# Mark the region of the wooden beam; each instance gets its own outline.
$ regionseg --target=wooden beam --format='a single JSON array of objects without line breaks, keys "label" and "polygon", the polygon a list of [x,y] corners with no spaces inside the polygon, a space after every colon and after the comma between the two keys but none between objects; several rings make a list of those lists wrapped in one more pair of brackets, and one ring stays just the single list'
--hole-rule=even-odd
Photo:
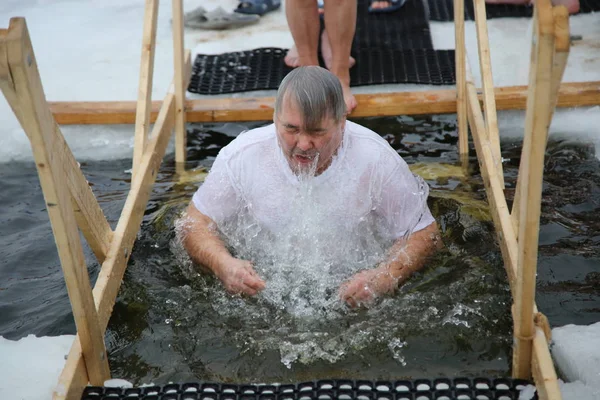
[{"label": "wooden beam", "polygon": [[186,159],[186,145],[187,141],[186,126],[185,98],[187,86],[185,75],[189,72],[185,69],[184,54],[183,14],[183,9],[182,0],[172,0],[172,12],[173,16],[172,21],[173,43],[174,65],[175,77],[174,82],[175,102],[176,106],[175,127],[175,159],[177,163],[185,163]]},{"label": "wooden beam", "polygon": [[[553,6],[555,48],[552,66],[551,91],[550,103],[551,107],[550,122],[557,106],[557,101],[563,75],[566,68],[570,47],[569,22],[569,13],[565,6]],[[515,230],[518,234],[519,217],[521,190],[521,184],[518,178],[513,201],[513,205],[511,215]]]},{"label": "wooden beam", "polygon": [[532,57],[530,65],[529,95],[526,113],[525,130],[519,175],[521,195],[520,201],[518,238],[519,250],[517,283],[515,303],[515,338],[513,350],[513,377],[527,379],[531,377],[532,354],[533,338],[535,334],[534,314],[539,228],[545,150],[552,108],[551,95],[554,46],[554,24],[552,8],[549,0],[537,0],[534,13],[534,28],[532,42]]},{"label": "wooden beam", "polygon": [[462,160],[468,158],[469,149],[468,144],[467,107],[466,100],[466,54],[465,41],[464,18],[464,0],[454,0],[455,47],[455,59],[456,81],[456,102],[457,114],[458,134],[459,140],[458,144],[459,154]]},{"label": "wooden beam", "polygon": [[59,140],[52,115],[46,103],[41,80],[26,24],[24,18],[11,18],[9,31],[0,41],[0,53],[7,62],[2,65],[10,70],[0,73],[1,77],[11,76],[12,83],[3,79],[0,85],[13,109],[19,109],[18,117],[29,137],[61,263],[77,329],[81,339],[82,356],[89,374],[89,379],[93,384],[102,385],[105,380],[111,378],[104,342],[104,331],[100,326],[93,299],[89,277],[69,192],[63,189],[68,185],[61,161],[61,157],[56,157],[55,149]]},{"label": "wooden beam", "polygon": [[[429,90],[431,91],[387,93],[355,94],[358,106],[349,117],[353,118],[375,116],[450,114],[457,112],[457,94],[455,90]],[[198,122],[267,121],[272,120],[274,97],[262,97],[260,98],[230,98],[196,99],[186,101],[186,120],[191,123]],[[136,101],[90,102],[49,102],[51,109],[58,123],[62,125],[119,124],[135,124]],[[600,105],[600,81],[563,84],[560,86],[557,107],[567,108]],[[526,104],[527,86],[495,87],[496,110],[524,110]],[[151,122],[155,122],[162,101],[152,101]]]},{"label": "wooden beam", "polygon": [[135,135],[132,169],[133,174],[140,162],[143,151],[145,146],[149,128],[151,108],[155,49],[158,11],[158,0],[146,0],[144,20],[139,82],[137,107],[136,108]]},{"label": "wooden beam", "polygon": [[492,147],[492,151],[494,156],[495,170],[502,185],[504,188],[504,181],[500,143],[500,138],[498,128],[496,107],[490,53],[487,23],[485,0],[473,0],[474,11],[476,23],[477,40],[481,78],[483,90],[483,95],[485,114],[484,112],[486,128]]},{"label": "wooden beam", "polygon": [[484,184],[498,239],[509,281],[512,290],[517,277],[518,246],[509,211],[504,194],[503,187],[495,170],[494,156],[491,149],[492,145],[488,137],[483,116],[477,96],[476,89],[470,72],[467,67],[467,99],[468,119]]},{"label": "wooden beam", "polygon": [[533,341],[532,373],[538,394],[539,400],[561,400],[562,398],[558,381],[549,349],[547,339],[541,327],[536,327],[535,334]]},{"label": "wooden beam", "polygon": [[[175,93],[168,93],[165,99],[157,120],[143,154],[137,174],[132,181],[131,187],[114,235],[109,252],[98,277],[93,292],[98,312],[98,319],[101,327],[105,329],[108,323],[116,297],[118,293],[131,251],[137,235],[152,188],[160,165],[164,156],[170,137],[175,125]],[[77,336],[71,348],[67,361],[59,379],[59,383],[54,394],[54,399],[80,399],[84,387],[88,384],[81,360],[81,345],[79,336]],[[186,54],[186,63],[190,63],[190,55],[189,50]]]},{"label": "wooden beam", "polygon": [[[456,90],[429,90],[431,91],[361,94],[355,94],[359,106],[350,114],[350,118],[376,116],[451,114],[457,112]],[[186,122],[268,121],[272,119],[274,97],[262,97],[260,98],[230,98],[196,99],[186,101]],[[84,124],[135,124],[136,101],[91,102],[50,102],[51,109],[58,123],[63,125]],[[600,81],[593,82],[563,83],[560,87],[557,106],[567,108],[600,105]],[[496,110],[524,110],[526,105],[527,86],[495,87]],[[162,101],[152,101],[151,122],[155,122]],[[479,94],[480,102],[483,97]]]}]

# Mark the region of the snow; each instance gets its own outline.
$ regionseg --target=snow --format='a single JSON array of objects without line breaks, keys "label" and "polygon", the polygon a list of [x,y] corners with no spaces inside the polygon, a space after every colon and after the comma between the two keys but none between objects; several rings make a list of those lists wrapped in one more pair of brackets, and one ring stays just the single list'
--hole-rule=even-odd
[{"label": "snow", "polygon": [[561,390],[573,398],[600,400],[600,322],[587,326],[567,325],[552,329],[552,343],[551,350],[553,358],[562,376],[571,383],[561,385]]},{"label": "snow", "polygon": [[75,336],[67,335],[56,337],[37,337],[30,335],[17,341],[11,341],[0,337],[0,353],[2,361],[0,365],[0,399],[28,400],[41,399],[50,399],[64,365],[66,357],[74,340]]}]

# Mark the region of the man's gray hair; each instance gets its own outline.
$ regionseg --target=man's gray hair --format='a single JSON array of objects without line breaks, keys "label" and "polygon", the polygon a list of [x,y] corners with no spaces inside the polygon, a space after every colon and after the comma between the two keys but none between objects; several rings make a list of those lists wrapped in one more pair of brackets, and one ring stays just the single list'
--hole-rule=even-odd
[{"label": "man's gray hair", "polygon": [[341,121],[347,113],[341,84],[338,78],[326,69],[316,66],[296,67],[283,79],[278,89],[274,111],[276,116],[281,111],[284,101],[293,100],[299,109],[303,119],[305,129],[312,130],[319,128],[324,119],[328,117],[332,118],[337,122]]}]

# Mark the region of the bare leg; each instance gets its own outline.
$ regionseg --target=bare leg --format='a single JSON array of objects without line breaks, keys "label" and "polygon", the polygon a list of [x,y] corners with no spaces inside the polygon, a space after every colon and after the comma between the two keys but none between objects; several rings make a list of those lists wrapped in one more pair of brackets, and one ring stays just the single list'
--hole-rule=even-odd
[{"label": "bare leg", "polygon": [[[325,63],[327,69],[331,70],[332,60],[332,51],[331,46],[328,35],[326,30],[323,30],[321,37],[321,54]],[[352,68],[355,64],[355,59],[350,56],[349,59],[349,67]]]},{"label": "bare leg", "polygon": [[296,45],[289,51],[284,60],[287,65],[291,67],[314,65],[318,65],[318,59],[317,55],[320,26],[318,13],[318,9],[316,0],[287,0],[285,6],[286,15],[290,31]]},{"label": "bare leg", "polygon": [[356,107],[356,101],[350,90],[350,81],[349,66],[351,48],[356,26],[357,0],[326,0],[324,17],[325,21],[325,26],[329,27],[328,32],[329,42],[331,45],[332,54],[330,71],[339,78],[343,89],[348,114]]}]

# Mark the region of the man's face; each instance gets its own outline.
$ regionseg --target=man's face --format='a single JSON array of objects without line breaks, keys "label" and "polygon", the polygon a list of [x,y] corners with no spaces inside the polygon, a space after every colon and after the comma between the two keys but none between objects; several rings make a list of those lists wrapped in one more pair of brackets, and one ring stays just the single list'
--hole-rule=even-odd
[{"label": "man's face", "polygon": [[302,115],[294,100],[283,100],[282,108],[275,117],[275,124],[279,143],[292,169],[295,173],[310,171],[316,161],[315,175],[320,174],[330,165],[331,161],[342,141],[345,124],[345,119],[337,123],[333,118],[327,117],[317,126],[309,130],[305,127]]}]

